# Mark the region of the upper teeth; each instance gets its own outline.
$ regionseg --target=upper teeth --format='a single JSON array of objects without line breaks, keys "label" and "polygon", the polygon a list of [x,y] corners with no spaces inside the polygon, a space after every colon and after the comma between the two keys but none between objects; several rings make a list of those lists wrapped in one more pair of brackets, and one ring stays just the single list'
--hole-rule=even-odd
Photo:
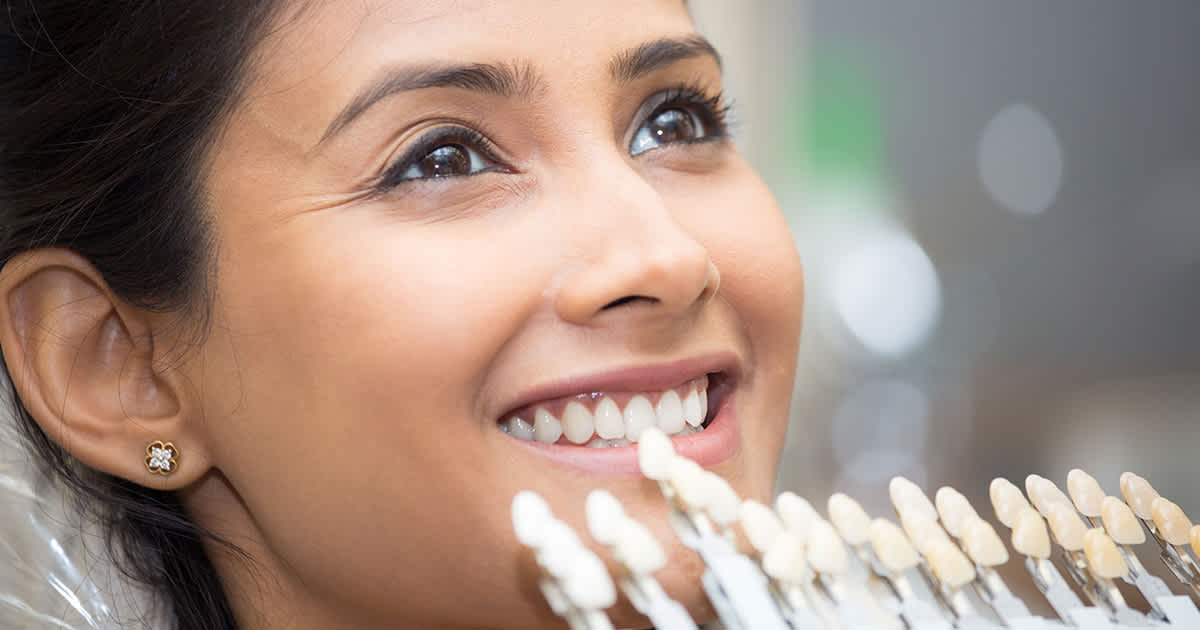
[{"label": "upper teeth", "polygon": [[550,411],[552,404],[539,405],[510,416],[501,423],[501,429],[515,437],[549,444],[560,441],[597,447],[626,445],[638,441],[645,428],[656,426],[669,435],[685,435],[700,431],[708,410],[707,379],[701,378],[689,383],[679,390],[673,389],[655,393],[640,393],[632,396],[622,409],[613,397],[607,394],[594,395],[589,401],[596,403],[592,409],[587,408],[587,398],[568,400],[557,416]]}]

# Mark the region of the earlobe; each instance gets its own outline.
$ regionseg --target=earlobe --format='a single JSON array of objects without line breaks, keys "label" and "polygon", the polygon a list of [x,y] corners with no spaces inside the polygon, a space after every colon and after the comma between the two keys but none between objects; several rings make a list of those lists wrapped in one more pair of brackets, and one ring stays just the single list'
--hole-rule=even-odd
[{"label": "earlobe", "polygon": [[185,418],[186,394],[178,375],[155,370],[155,340],[151,314],[126,304],[111,293],[99,272],[79,255],[63,249],[44,249],[21,253],[9,261],[0,273],[0,343],[9,374],[25,407],[48,436],[88,466],[157,489],[179,488],[200,477],[208,468],[202,449],[190,444],[187,457],[177,456],[169,475],[148,466],[148,445],[156,441],[185,444],[192,436]]}]

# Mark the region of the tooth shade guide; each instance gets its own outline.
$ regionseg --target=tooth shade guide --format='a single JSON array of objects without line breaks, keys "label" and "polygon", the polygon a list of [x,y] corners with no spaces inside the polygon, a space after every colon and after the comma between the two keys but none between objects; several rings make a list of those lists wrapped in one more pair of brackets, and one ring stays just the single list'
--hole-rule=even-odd
[{"label": "tooth shade guide", "polygon": [[963,524],[961,538],[963,549],[974,562],[983,567],[995,567],[1005,564],[1009,558],[1008,552],[999,536],[991,525],[978,516],[978,514],[967,518]]},{"label": "tooth shade guide", "polygon": [[807,500],[791,492],[783,492],[775,499],[775,509],[786,528],[798,535],[802,540],[806,540],[814,523],[820,520],[819,516]]},{"label": "tooth shade guide", "polygon": [[1068,551],[1078,551],[1082,549],[1085,534],[1087,529],[1073,506],[1059,502],[1053,502],[1048,507],[1046,517],[1051,529],[1058,544]]},{"label": "tooth shade guide", "polygon": [[640,469],[645,477],[658,481],[665,481],[671,476],[673,461],[676,457],[674,449],[668,437],[660,430],[655,429],[644,433],[638,447],[638,460]]},{"label": "tooth shade guide", "polygon": [[916,549],[923,554],[927,554],[935,543],[950,542],[948,535],[942,527],[935,521],[925,517],[920,513],[910,513],[906,516],[902,515],[901,520],[903,530]]},{"label": "tooth shade guide", "polygon": [[990,484],[989,493],[992,504],[998,520],[1006,526],[1010,528],[1014,527],[1017,516],[1025,507],[1032,507],[1016,485],[1004,478],[996,478]]},{"label": "tooth shade guide", "polygon": [[784,529],[783,523],[769,507],[753,500],[745,500],[739,508],[739,521],[744,535],[748,543],[760,554],[765,553],[771,546],[777,537],[783,533]]},{"label": "tooth shade guide", "polygon": [[1085,533],[1083,541],[1083,550],[1089,566],[1094,573],[1101,578],[1112,579],[1125,577],[1129,571],[1128,565],[1113,540],[1102,530],[1102,529],[1092,528]]},{"label": "tooth shade guide", "polygon": [[1153,516],[1151,506],[1153,502],[1159,495],[1145,479],[1131,472],[1124,472],[1120,478],[1120,486],[1122,494],[1126,502],[1137,516],[1146,521],[1153,521]]},{"label": "tooth shade guide", "polygon": [[615,543],[622,525],[622,521],[628,517],[615,497],[605,490],[597,489],[589,493],[585,502],[585,513],[589,530],[595,540],[605,545],[611,545]]},{"label": "tooth shade guide", "polygon": [[962,537],[962,525],[972,517],[978,518],[978,515],[964,495],[947,485],[938,490],[935,496],[935,505],[941,521],[947,532],[957,538]]},{"label": "tooth shade guide", "polygon": [[[866,559],[884,579],[873,586],[892,585],[908,627],[917,628],[988,628],[1010,627],[1023,630],[1051,630],[1068,626],[1084,630],[1130,630],[1134,627],[1200,630],[1200,613],[1186,596],[1171,595],[1165,585],[1149,590],[1139,576],[1145,570],[1101,528],[1083,529],[1080,548],[1066,556],[1072,576],[1086,579],[1085,589],[1095,606],[1083,606],[1057,568],[1047,560],[1052,548],[1044,519],[1028,504],[1014,518],[1013,547],[1030,558],[1024,562],[1054,610],[1075,625],[1033,617],[992,569],[1008,560],[1005,547],[989,523],[973,513],[961,519],[957,546],[936,521],[920,517],[920,511],[908,510],[910,530],[928,529],[913,536],[923,544],[926,568],[913,545],[894,524],[882,518],[869,522],[868,530],[874,554],[848,556],[835,528],[846,506],[859,506],[845,494],[829,498],[830,521],[823,521],[804,500],[794,495],[776,502],[808,531],[806,542],[765,505],[751,501],[740,502],[736,510],[745,539],[751,540],[762,569],[780,591],[761,591],[763,605],[771,608],[771,592],[779,597],[785,615],[793,606],[819,615],[792,617],[804,628],[831,627],[832,622],[856,630],[882,630],[893,625],[855,625],[854,617],[842,617],[846,606],[867,607],[878,602],[857,597],[858,559]],[[606,545],[619,566],[625,568],[622,588],[666,563],[665,555],[649,531],[631,521],[611,496],[587,501],[588,521],[596,540]],[[597,605],[604,600],[592,591],[603,589],[585,565],[597,563],[569,551],[580,545],[564,523],[553,520],[543,530],[538,563],[562,580],[564,606]],[[710,473],[682,458],[672,456],[670,481],[662,487],[674,496],[667,486],[692,484],[693,505],[709,514],[734,494],[730,487],[726,494]],[[1084,523],[1071,504],[1052,499],[1047,509],[1066,548],[1073,548],[1071,527]],[[1146,619],[1128,608],[1111,580],[1124,577],[1136,587],[1162,616]],[[1163,498],[1156,503],[1162,527],[1185,521],[1177,507]],[[981,601],[995,611],[1003,625],[979,624],[974,609]],[[752,579],[720,580],[722,592],[764,588]],[[936,578],[932,595],[903,573],[920,566],[920,576]],[[1200,541],[1200,527],[1187,523],[1188,542]],[[909,617],[914,599],[931,617]],[[1104,505],[1129,508],[1114,497],[1105,497]],[[733,540],[698,527],[716,542]],[[590,630],[604,626],[570,623],[575,630]],[[708,570],[718,571],[722,563],[709,563]],[[978,579],[979,589],[962,590]],[[1190,574],[1179,578],[1192,587]],[[860,592],[868,599],[875,588]],[[956,508],[939,505],[942,513]],[[556,558],[551,551],[568,550]],[[685,521],[673,520],[677,528]]]},{"label": "tooth shade guide", "polygon": [[847,554],[842,540],[838,535],[833,526],[828,521],[817,521],[813,526],[806,544],[808,551],[808,563],[814,570],[826,574],[836,575],[845,571],[847,566]]},{"label": "tooth shade guide", "polygon": [[795,533],[788,531],[783,531],[772,542],[763,554],[762,561],[762,566],[765,573],[774,579],[793,584],[800,584],[806,581],[810,577],[806,549],[803,541]]},{"label": "tooth shade guide", "polygon": [[1200,525],[1194,525],[1191,529],[1189,534],[1190,536],[1190,543],[1195,554],[1200,555]]},{"label": "tooth shade guide", "polygon": [[919,486],[904,477],[898,476],[891,479],[889,486],[889,496],[898,514],[903,518],[906,513],[917,513],[926,518],[936,521],[939,517],[936,508]]},{"label": "tooth shade guide", "polygon": [[827,507],[830,520],[838,532],[846,542],[853,546],[857,546],[869,542],[871,520],[869,516],[857,501],[842,493],[836,493],[829,498]]},{"label": "tooth shade guide", "polygon": [[716,524],[723,527],[727,527],[733,524],[738,518],[741,500],[727,481],[718,475],[709,471],[705,471],[703,476],[708,496],[706,510]]},{"label": "tooth shade guide", "polygon": [[1050,480],[1035,474],[1030,474],[1026,480],[1026,490],[1030,501],[1043,515],[1049,517],[1050,504],[1063,504],[1070,505],[1073,511],[1074,507],[1069,498]]},{"label": "tooth shade guide", "polygon": [[1102,506],[1105,495],[1104,491],[1094,477],[1079,468],[1071,470],[1068,474],[1067,482],[1068,492],[1078,511],[1088,517],[1093,518],[1102,517]]},{"label": "tooth shade guide", "polygon": [[1012,539],[1013,547],[1017,552],[1030,557],[1044,559],[1049,557],[1051,549],[1051,544],[1046,523],[1042,516],[1031,506],[1026,506],[1017,513],[1012,529]]},{"label": "tooth shade guide", "polygon": [[1154,522],[1162,538],[1172,545],[1182,546],[1190,544],[1190,533],[1193,525],[1181,508],[1176,504],[1160,496],[1154,499],[1151,506],[1151,510]]},{"label": "tooth shade guide", "polygon": [[948,540],[934,542],[928,551],[924,554],[938,580],[947,587],[953,590],[959,589],[974,580],[976,575],[974,567],[962,552],[952,543]]},{"label": "tooth shade guide", "polygon": [[899,526],[885,519],[880,518],[872,521],[871,526],[871,543],[876,556],[886,569],[893,572],[901,572],[918,565],[920,561],[919,554]]},{"label": "tooth shade guide", "polygon": [[1139,545],[1146,541],[1145,530],[1129,506],[1118,498],[1113,496],[1103,498],[1101,511],[1102,522],[1109,534],[1116,543],[1124,545]]}]

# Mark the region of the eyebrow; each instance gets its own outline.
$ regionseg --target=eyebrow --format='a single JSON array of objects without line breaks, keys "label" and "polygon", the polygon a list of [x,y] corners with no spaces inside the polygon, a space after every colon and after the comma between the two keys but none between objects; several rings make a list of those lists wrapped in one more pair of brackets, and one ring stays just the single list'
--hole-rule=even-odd
[{"label": "eyebrow", "polygon": [[700,57],[710,57],[721,69],[722,63],[720,55],[709,41],[700,35],[690,35],[678,38],[663,38],[644,43],[631,50],[616,55],[610,63],[610,73],[615,80],[621,83],[629,83],[666,66],[685,60]]},{"label": "eyebrow", "polygon": [[[482,63],[443,65],[421,65],[387,69],[354,97],[330,123],[318,144],[322,144],[380,101],[397,93],[432,88],[454,88],[509,98],[530,97],[546,87],[545,79],[538,74],[530,62],[500,64]],[[710,57],[721,68],[721,57],[708,40],[698,35],[667,37],[644,43],[614,56],[609,65],[610,76],[619,83],[626,84],[679,61],[700,57]]]}]

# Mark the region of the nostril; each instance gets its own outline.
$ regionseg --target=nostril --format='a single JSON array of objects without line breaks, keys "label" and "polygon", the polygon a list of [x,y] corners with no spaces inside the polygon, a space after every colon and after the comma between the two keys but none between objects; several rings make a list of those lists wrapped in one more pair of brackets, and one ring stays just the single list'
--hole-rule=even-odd
[{"label": "nostril", "polygon": [[645,296],[635,295],[628,295],[613,301],[605,305],[601,310],[605,310],[620,306],[637,300],[646,300],[652,302],[657,302],[657,299]]}]

